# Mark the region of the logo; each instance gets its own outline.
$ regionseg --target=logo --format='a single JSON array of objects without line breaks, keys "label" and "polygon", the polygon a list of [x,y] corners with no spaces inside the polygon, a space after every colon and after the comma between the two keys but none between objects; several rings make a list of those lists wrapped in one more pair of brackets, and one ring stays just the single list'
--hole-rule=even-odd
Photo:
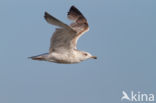
[{"label": "logo", "polygon": [[122,94],[121,101],[127,100],[125,101],[139,102],[151,102],[155,101],[154,98],[154,94],[152,93],[147,94],[147,93],[136,92],[132,91],[129,93],[124,92],[126,91],[122,91]]}]

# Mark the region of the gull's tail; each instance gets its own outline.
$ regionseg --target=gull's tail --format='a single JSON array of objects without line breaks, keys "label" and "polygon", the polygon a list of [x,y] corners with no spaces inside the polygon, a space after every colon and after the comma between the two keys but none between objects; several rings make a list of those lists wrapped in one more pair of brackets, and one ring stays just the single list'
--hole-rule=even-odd
[{"label": "gull's tail", "polygon": [[46,58],[48,55],[48,53],[45,53],[40,55],[29,57],[27,57],[33,60],[44,60],[42,61],[46,60]]}]

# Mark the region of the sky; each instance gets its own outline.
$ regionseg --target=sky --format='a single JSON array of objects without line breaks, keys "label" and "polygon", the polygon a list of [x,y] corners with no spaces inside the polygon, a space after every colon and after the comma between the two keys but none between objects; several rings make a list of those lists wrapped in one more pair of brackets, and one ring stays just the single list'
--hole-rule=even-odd
[{"label": "sky", "polygon": [[[131,91],[145,93],[152,93],[156,95],[156,84],[155,80],[156,76],[156,24],[156,0],[1,0],[0,3],[0,103],[121,103],[122,91],[126,91],[129,95]],[[59,64],[41,61],[34,61],[27,58],[28,57],[48,52],[50,42],[50,38],[55,29],[56,28],[46,22],[43,17],[45,10],[47,12],[68,24],[72,22],[67,19],[66,15],[71,5],[75,5],[84,15],[87,19],[89,24],[90,30],[80,38],[77,45],[78,49],[89,52],[93,55],[98,56],[97,60],[92,59],[76,64]]]}]

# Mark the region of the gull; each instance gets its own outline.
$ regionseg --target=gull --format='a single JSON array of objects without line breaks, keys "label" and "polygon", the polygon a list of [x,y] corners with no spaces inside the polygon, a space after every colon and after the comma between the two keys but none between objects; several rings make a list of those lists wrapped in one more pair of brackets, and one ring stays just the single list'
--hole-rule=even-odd
[{"label": "gull", "polygon": [[53,25],[57,27],[51,38],[50,42],[50,46],[49,51],[48,53],[41,54],[36,56],[28,57],[31,58],[32,60],[36,60],[47,61],[56,63],[71,64],[78,63],[85,60],[90,59],[90,58],[97,59],[97,57],[96,56],[92,56],[90,53],[83,51],[78,50],[76,46],[77,44],[78,39],[86,32],[90,29],[89,28],[88,23],[86,19],[83,15],[75,6],[71,6],[67,15],[68,19],[72,20],[73,22],[69,25],[66,24],[49,14],[50,13],[45,12],[44,18],[48,23]]}]

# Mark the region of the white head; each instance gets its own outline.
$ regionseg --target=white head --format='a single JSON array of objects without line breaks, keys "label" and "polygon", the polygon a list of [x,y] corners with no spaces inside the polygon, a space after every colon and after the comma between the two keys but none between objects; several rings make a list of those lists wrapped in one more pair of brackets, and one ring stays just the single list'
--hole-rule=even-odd
[{"label": "white head", "polygon": [[81,57],[79,57],[81,61],[86,60],[91,58],[92,59],[97,59],[97,57],[96,56],[92,56],[90,53],[81,51],[80,55],[79,56]]}]

